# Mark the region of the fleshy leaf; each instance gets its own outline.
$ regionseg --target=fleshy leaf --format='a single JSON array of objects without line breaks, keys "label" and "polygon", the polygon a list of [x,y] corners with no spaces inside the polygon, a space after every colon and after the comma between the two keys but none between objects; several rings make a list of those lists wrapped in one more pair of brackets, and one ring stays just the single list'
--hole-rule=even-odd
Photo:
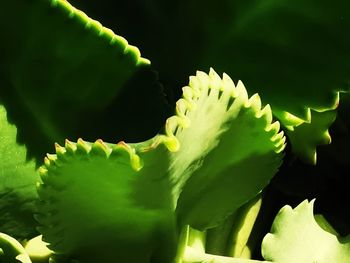
[{"label": "fleshy leaf", "polygon": [[330,111],[321,112],[311,111],[311,122],[307,123],[305,122],[291,130],[287,130],[286,133],[292,145],[293,145],[292,150],[297,156],[307,162],[311,163],[316,164],[317,155],[316,154],[316,146],[321,145],[327,144],[331,143],[331,138],[328,129],[334,121],[336,117],[337,113],[334,109]]},{"label": "fleshy leaf", "polygon": [[32,260],[36,263],[37,262],[48,262],[49,259],[52,254],[52,251],[47,248],[47,243],[46,243],[42,241],[42,237],[41,235],[31,239],[27,242],[26,243],[24,247],[31,260]]},{"label": "fleshy leaf", "polygon": [[94,143],[85,142],[81,139],[76,143],[66,141],[65,148],[56,144],[56,154],[47,156],[45,160],[45,166],[40,169],[43,182],[39,187],[38,191],[41,201],[38,206],[39,214],[35,217],[41,225],[39,230],[43,235],[43,240],[49,243],[48,247],[58,254],[64,254],[84,262],[149,262],[150,258],[156,262],[170,262],[174,253],[174,221],[170,196],[170,185],[166,173],[168,165],[166,149],[161,143],[160,136],[145,143],[131,146],[122,142],[114,145],[105,143],[99,140]]},{"label": "fleshy leaf", "polygon": [[323,229],[319,226],[314,217],[313,212],[314,200],[310,202],[306,200],[293,209],[289,205],[282,208],[276,217],[271,229],[271,233],[267,234],[264,239],[262,245],[262,254],[265,259],[273,262],[284,263],[307,263],[312,262],[325,263],[329,262],[348,263],[350,258],[350,242],[349,238],[342,238]]},{"label": "fleshy leaf", "polygon": [[[258,92],[264,103],[269,103],[274,113],[284,126],[292,126],[311,121],[310,110],[324,111],[336,108],[340,90],[350,89],[349,54],[350,39],[348,33],[350,26],[350,6],[347,0],[317,3],[302,0],[288,1],[270,0],[247,1],[241,0],[235,1],[225,0],[213,1],[205,0],[200,2],[192,0],[172,2],[155,0],[149,5],[143,1],[136,1],[131,5],[126,3],[120,11],[112,12],[115,1],[103,0],[97,2],[72,0],[88,10],[97,14],[112,27],[119,28],[126,36],[131,37],[148,55],[157,67],[167,86],[178,87],[178,82],[183,83],[190,72],[199,69],[205,69],[211,66],[226,72],[234,79],[242,79],[252,93]],[[304,137],[307,148],[314,142],[314,137]],[[308,153],[307,159],[313,160],[314,153],[305,148]],[[142,21],[142,30],[138,23],[129,22],[135,20]],[[298,147],[297,153],[303,144],[294,145],[295,141],[292,146]],[[313,143],[312,148],[318,146]]]},{"label": "fleshy leaf", "polygon": [[60,0],[15,0],[1,3],[0,15],[1,19],[0,28],[4,34],[0,46],[0,75],[1,83],[0,99],[6,105],[11,119],[20,129],[20,139],[29,146],[28,149],[40,157],[50,150],[54,142],[64,142],[65,138],[77,139],[83,137],[92,140],[101,137],[115,141],[115,136],[132,141],[140,141],[155,135],[165,118],[165,100],[156,74],[152,69],[148,60],[141,57],[139,49],[128,44],[127,40],[104,27],[97,21],[90,18],[84,13],[70,5],[68,1]]},{"label": "fleshy leaf", "polygon": [[36,173],[35,161],[26,159],[26,148],[16,143],[17,130],[15,126],[8,123],[6,109],[0,104],[0,232],[6,233],[16,238],[21,239],[31,237],[36,233],[35,228],[36,222],[32,219],[32,214],[35,210],[34,201],[38,198],[36,190],[36,183],[40,181],[39,175]]},{"label": "fleshy leaf", "polygon": [[235,86],[231,79],[225,74],[222,80],[211,68],[209,75],[198,71],[196,76],[191,77],[189,86],[183,87],[183,98],[177,102],[177,115],[168,119],[166,126],[167,135],[178,143],[174,144],[175,152],[171,155],[170,174],[173,185],[173,196],[180,225],[190,225],[198,229],[203,229],[215,226],[262,190],[276,172],[281,162],[285,139],[283,132],[279,132],[279,122],[272,123],[272,116],[269,104],[261,110],[261,102],[257,93],[249,99],[246,90],[241,81]]},{"label": "fleshy leaf", "polygon": [[10,236],[0,232],[0,262],[9,263],[19,263],[17,262],[26,263],[31,263],[31,261],[28,255],[23,247],[17,240]]}]

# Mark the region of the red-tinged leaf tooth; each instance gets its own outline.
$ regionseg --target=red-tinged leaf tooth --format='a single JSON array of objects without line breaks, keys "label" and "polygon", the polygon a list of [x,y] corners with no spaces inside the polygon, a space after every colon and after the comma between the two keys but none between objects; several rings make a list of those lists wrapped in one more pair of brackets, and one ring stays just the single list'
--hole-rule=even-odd
[{"label": "red-tinged leaf tooth", "polygon": [[119,142],[119,143],[114,146],[110,155],[109,156],[110,159],[121,160],[129,160],[130,156],[130,152],[129,149]]},{"label": "red-tinged leaf tooth", "polygon": [[106,158],[110,155],[111,151],[107,145],[100,139],[96,141],[95,141],[92,146],[90,153],[92,155],[100,156],[102,157],[106,157]]},{"label": "red-tinged leaf tooth", "polygon": [[71,156],[72,154],[73,156],[76,150],[76,146],[75,143],[72,142],[67,139],[65,140],[65,144],[66,154],[67,154]]},{"label": "red-tinged leaf tooth", "polygon": [[76,150],[76,154],[79,155],[86,155],[90,152],[91,148],[90,144],[84,141],[83,139],[79,138],[76,144],[77,149]]},{"label": "red-tinged leaf tooth", "polygon": [[123,141],[120,141],[114,148],[110,155],[111,155],[112,158],[121,158],[121,156],[126,157],[125,154],[126,154],[130,162],[131,167],[136,171],[138,171],[142,169],[143,165],[141,158],[137,155],[135,149],[130,146]]},{"label": "red-tinged leaf tooth", "polygon": [[122,150],[126,151],[129,155],[134,154],[136,152],[134,148],[133,148],[128,144],[123,141],[119,141],[121,142],[118,142],[116,146],[119,147],[121,147],[121,151]]},{"label": "red-tinged leaf tooth", "polygon": [[61,146],[57,143],[55,143],[56,156],[59,158],[57,159],[64,160],[67,158],[65,156],[66,150],[65,148]]},{"label": "red-tinged leaf tooth", "polygon": [[120,141],[116,144],[119,146],[129,149],[130,147],[127,143],[123,141]]}]

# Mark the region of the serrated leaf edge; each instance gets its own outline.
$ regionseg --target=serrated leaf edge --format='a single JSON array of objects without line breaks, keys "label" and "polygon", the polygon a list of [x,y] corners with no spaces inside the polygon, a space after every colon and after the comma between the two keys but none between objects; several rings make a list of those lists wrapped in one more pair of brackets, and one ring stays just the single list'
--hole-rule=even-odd
[{"label": "serrated leaf edge", "polygon": [[248,93],[243,83],[239,80],[236,86],[231,78],[226,74],[224,73],[222,78],[215,72],[213,68],[210,68],[209,75],[201,71],[197,71],[196,76],[191,76],[190,79],[189,85],[183,88],[183,96],[176,104],[176,115],[173,116],[167,119],[165,126],[165,131],[166,137],[163,141],[170,151],[176,152],[180,148],[180,144],[176,137],[176,130],[186,128],[191,125],[191,121],[186,115],[188,111],[192,111],[197,107],[196,102],[204,94],[216,93],[219,100],[228,95],[228,101],[227,112],[229,112],[233,105],[253,111],[255,118],[259,119],[263,118],[265,121],[265,131],[271,134],[271,140],[274,144],[276,153],[279,153],[283,151],[286,145],[286,139],[283,131],[280,131],[280,125],[279,121],[271,122],[273,121],[273,117],[270,105],[268,104],[262,108],[262,105],[260,97],[257,93],[249,98]]},{"label": "serrated leaf edge", "polygon": [[132,53],[136,56],[136,65],[149,65],[151,62],[147,59],[142,57],[139,49],[133,45],[129,45],[126,39],[116,34],[110,29],[105,27],[98,21],[91,18],[82,11],[78,9],[71,5],[68,1],[62,0],[50,0],[51,7],[61,9],[70,19],[74,19],[81,23],[85,29],[94,32],[98,37],[102,37],[108,41],[110,45],[117,45],[119,49],[121,46],[123,50],[122,52],[123,54]]}]

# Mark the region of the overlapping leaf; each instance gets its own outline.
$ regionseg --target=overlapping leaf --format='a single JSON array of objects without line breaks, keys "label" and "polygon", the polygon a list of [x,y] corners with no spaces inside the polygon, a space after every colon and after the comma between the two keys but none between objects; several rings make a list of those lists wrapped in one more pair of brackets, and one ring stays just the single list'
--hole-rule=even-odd
[{"label": "overlapping leaf", "polygon": [[240,81],[236,87],[231,79],[225,74],[222,80],[212,69],[208,75],[202,72],[197,72],[197,75],[190,78],[190,84],[183,89],[184,97],[177,102],[177,115],[167,120],[166,129],[168,137],[176,139],[178,150],[171,154],[170,175],[174,186],[172,192],[180,225],[188,224],[199,229],[204,229],[215,226],[231,214],[243,204],[259,193],[267,184],[276,172],[280,164],[285,140],[283,132],[279,132],[279,122],[272,123],[272,116],[269,104],[261,110],[261,101],[257,94],[249,98],[246,89]]},{"label": "overlapping leaf", "polygon": [[15,126],[8,123],[6,109],[0,104],[0,232],[8,234],[16,238],[22,239],[30,237],[36,233],[35,228],[36,224],[31,215],[35,210],[34,202],[37,198],[36,183],[40,181],[39,176],[36,171],[35,162],[32,160],[27,160],[26,154],[27,152],[25,147],[16,143],[17,130]]},{"label": "overlapping leaf", "polygon": [[55,141],[63,142],[65,138],[76,139],[80,136],[92,140],[101,136],[112,141],[122,137],[132,141],[149,138],[157,132],[165,118],[165,100],[155,72],[151,69],[149,61],[141,57],[139,51],[136,47],[129,45],[127,41],[63,0],[15,0],[1,3],[0,15],[1,19],[0,26],[3,36],[0,45],[0,69],[1,83],[0,99],[6,105],[11,119],[21,130],[20,139],[30,146],[29,150],[40,156],[48,152]]},{"label": "overlapping leaf", "polygon": [[[279,166],[284,146],[283,132],[278,133],[279,126],[277,122],[271,124],[272,117],[269,105],[262,109],[259,97],[255,95],[249,100],[244,86],[240,82],[237,88],[226,74],[222,80],[212,69],[209,75],[199,71],[196,77],[192,77],[190,86],[184,88],[184,97],[177,102],[177,114],[167,120],[165,128],[166,134],[157,136],[143,143],[129,145],[122,143],[111,145],[98,141],[93,144],[80,140],[76,143],[66,142],[65,148],[56,145],[56,155],[49,155],[45,160],[45,167],[41,168],[42,179],[44,183],[39,189],[41,200],[37,220],[44,226],[40,230],[54,251],[87,260],[93,260],[85,248],[92,248],[101,243],[106,260],[122,259],[130,260],[130,252],[127,244],[140,244],[140,252],[135,259],[141,261],[150,256],[158,247],[165,228],[168,232],[165,248],[171,247],[171,222],[175,206],[180,225],[190,221],[192,225],[207,228],[217,224],[264,188]],[[134,233],[129,227],[145,230],[138,234]],[[214,213],[209,215],[207,204]],[[80,222],[82,218],[90,218],[84,223]],[[214,208],[219,201],[220,208]],[[254,167],[248,164],[254,161]]]},{"label": "overlapping leaf", "polygon": [[306,200],[294,209],[289,206],[283,207],[275,219],[270,234],[266,235],[262,244],[262,254],[265,259],[273,262],[290,263],[298,262],[302,263],[315,262],[324,263],[329,262],[346,263],[350,262],[350,243],[349,238],[343,238],[325,230],[319,226],[314,217],[313,212],[314,201],[309,202]]},{"label": "overlapping leaf", "polygon": [[[133,11],[134,16],[125,16],[120,10],[117,15],[103,8],[101,2],[72,1],[97,15],[112,27],[120,28],[126,36],[130,36],[152,60],[159,70],[165,84],[176,88],[185,81],[189,73],[197,69],[205,69],[211,66],[226,72],[234,79],[242,79],[252,93],[258,92],[265,104],[269,103],[275,116],[279,118],[282,124],[291,128],[305,122],[312,122],[311,110],[324,111],[334,109],[337,105],[338,91],[349,89],[350,73],[349,69],[350,47],[350,40],[348,36],[350,11],[349,1],[339,0],[331,2],[280,1],[276,0],[268,1],[263,0],[251,1],[199,1],[195,0],[168,2],[154,0],[146,5],[144,1],[134,1],[132,5],[124,6],[124,9]],[[309,133],[304,139],[305,144],[298,141],[292,141],[298,155],[302,149],[303,154],[298,156],[309,162],[313,162],[318,142]],[[128,19],[139,19],[144,22],[142,31],[137,24],[127,23]],[[104,4],[111,10],[115,1],[103,0]],[[313,125],[312,130],[318,129],[318,134],[325,130],[324,126]]]},{"label": "overlapping leaf", "polygon": [[139,145],[130,146],[124,143],[113,145],[106,144],[99,140],[92,144],[80,140],[76,143],[67,141],[64,148],[56,145],[56,155],[48,155],[45,161],[45,166],[40,169],[43,183],[38,190],[41,200],[38,207],[40,213],[35,217],[41,225],[40,231],[43,235],[43,239],[49,243],[49,247],[59,254],[86,262],[149,262],[151,258],[156,262],[170,262],[174,254],[174,240],[175,234],[173,226],[174,222],[171,204],[169,179],[166,175],[167,165],[167,155],[163,146],[157,146],[161,137]]}]

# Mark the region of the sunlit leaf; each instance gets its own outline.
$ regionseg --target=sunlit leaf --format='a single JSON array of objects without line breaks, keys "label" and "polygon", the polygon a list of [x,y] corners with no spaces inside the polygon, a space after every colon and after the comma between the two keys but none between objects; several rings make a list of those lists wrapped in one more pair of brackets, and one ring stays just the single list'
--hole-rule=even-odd
[{"label": "sunlit leaf", "polygon": [[236,86],[229,77],[225,74],[222,80],[212,69],[208,75],[198,71],[196,76],[191,77],[189,86],[183,87],[183,98],[177,102],[177,115],[168,119],[166,129],[168,136],[176,140],[178,149],[171,154],[170,175],[174,186],[172,190],[174,200],[177,206],[176,211],[181,225],[188,224],[198,229],[203,229],[215,226],[231,214],[243,204],[259,193],[268,183],[277,170],[281,162],[285,139],[282,132],[279,132],[279,122],[272,123],[272,116],[269,104],[262,109],[260,99],[257,94],[249,98],[245,88],[240,81]]},{"label": "sunlit leaf", "polygon": [[17,262],[26,263],[31,263],[31,261],[28,255],[23,247],[17,240],[10,236],[0,232],[0,261],[6,263],[19,263]]},{"label": "sunlit leaf", "polygon": [[264,239],[262,245],[262,254],[265,259],[274,262],[293,263],[297,262],[304,263],[314,262],[323,263],[329,262],[348,263],[350,256],[350,242],[349,238],[342,238],[328,230],[324,230],[316,221],[313,212],[314,200],[310,202],[306,200],[293,209],[289,206],[283,207],[276,217],[271,229],[271,233],[267,234]]}]

